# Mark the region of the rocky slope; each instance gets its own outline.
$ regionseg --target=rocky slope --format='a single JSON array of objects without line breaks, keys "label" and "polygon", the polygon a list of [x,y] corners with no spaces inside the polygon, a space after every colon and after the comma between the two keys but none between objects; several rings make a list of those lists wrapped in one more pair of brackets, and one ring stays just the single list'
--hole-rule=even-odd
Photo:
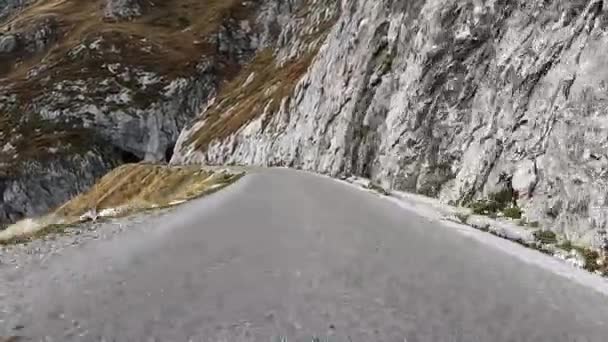
[{"label": "rocky slope", "polygon": [[275,46],[281,27],[295,15],[306,17],[308,13],[300,12],[305,0],[263,0],[247,1],[225,0],[106,0],[84,1],[58,0],[0,0],[0,225],[44,212],[86,189],[98,178],[116,165],[143,160],[157,162],[169,160],[181,129],[197,114],[223,81],[235,77],[243,65],[253,58],[257,51]]},{"label": "rocky slope", "polygon": [[[324,10],[338,14],[335,20],[319,26],[324,42],[302,54],[292,52],[307,42],[306,35],[291,34],[289,41],[260,57],[228,86],[223,87],[218,96],[181,135],[172,162],[179,163],[286,165],[336,175],[357,175],[369,177],[385,186],[435,196],[446,202],[463,204],[507,192],[530,221],[540,221],[543,226],[596,247],[606,246],[605,233],[608,217],[608,100],[607,96],[608,66],[604,57],[608,51],[608,4],[601,0],[411,0],[355,0],[323,4]],[[282,33],[289,35],[292,26],[302,27],[303,23],[289,23]]]}]

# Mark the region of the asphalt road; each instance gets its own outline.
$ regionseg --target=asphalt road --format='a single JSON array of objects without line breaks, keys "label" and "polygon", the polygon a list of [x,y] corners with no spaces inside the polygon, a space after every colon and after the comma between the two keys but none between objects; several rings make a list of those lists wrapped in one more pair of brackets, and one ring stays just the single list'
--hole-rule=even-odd
[{"label": "asphalt road", "polygon": [[459,233],[411,213],[380,197],[326,178],[285,170],[265,170],[248,176],[224,191],[179,207],[172,214],[152,221],[157,227],[146,234],[127,232],[115,240],[94,242],[66,252],[41,269],[30,271],[29,280],[37,283],[19,295],[24,307],[18,333],[33,340],[66,341],[311,341],[316,337],[323,341],[461,341],[465,342],[536,341],[608,341],[608,297]]}]

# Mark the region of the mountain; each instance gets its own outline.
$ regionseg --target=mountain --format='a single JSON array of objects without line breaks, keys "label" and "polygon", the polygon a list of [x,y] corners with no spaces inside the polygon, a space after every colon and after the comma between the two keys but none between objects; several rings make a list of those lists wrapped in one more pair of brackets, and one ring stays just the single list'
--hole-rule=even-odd
[{"label": "mountain", "polygon": [[[235,77],[243,65],[253,58],[257,51],[274,46],[278,35],[279,22],[288,22],[295,5],[288,1],[182,0],[167,1],[121,0],[78,1],[72,0],[0,0],[0,194],[0,222],[7,223],[42,213],[62,203],[91,186],[96,180],[118,164],[137,161],[164,162],[170,158],[175,143],[182,128],[201,111],[202,107],[224,81]],[[300,11],[301,19],[309,14]]]},{"label": "mountain", "polygon": [[51,0],[27,1],[1,0],[0,5],[0,61],[0,110],[3,114],[2,148],[4,201],[0,210],[5,221],[36,213],[81,190],[114,165],[137,160],[219,164],[284,165],[338,176],[355,175],[367,177],[383,186],[437,197],[446,202],[464,205],[500,195],[523,210],[527,220],[593,246],[604,242],[608,216],[608,139],[607,94],[608,10],[602,0],[354,0],[164,1],[110,0],[85,2]]}]

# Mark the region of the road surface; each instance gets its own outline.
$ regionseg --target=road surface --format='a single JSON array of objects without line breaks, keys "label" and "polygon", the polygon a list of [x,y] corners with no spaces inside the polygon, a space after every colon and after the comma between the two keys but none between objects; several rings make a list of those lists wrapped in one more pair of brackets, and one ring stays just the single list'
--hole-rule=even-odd
[{"label": "road surface", "polygon": [[28,280],[36,285],[21,291],[18,299],[23,303],[16,334],[39,341],[219,341],[312,341],[315,337],[322,341],[461,341],[465,342],[536,341],[608,341],[608,299],[604,295],[507,254],[497,249],[404,210],[390,201],[330,179],[294,171],[264,170],[252,174],[220,193],[183,205],[167,216],[152,221],[156,226],[149,233],[127,232],[112,241],[97,241],[65,252],[40,269],[32,270]]}]

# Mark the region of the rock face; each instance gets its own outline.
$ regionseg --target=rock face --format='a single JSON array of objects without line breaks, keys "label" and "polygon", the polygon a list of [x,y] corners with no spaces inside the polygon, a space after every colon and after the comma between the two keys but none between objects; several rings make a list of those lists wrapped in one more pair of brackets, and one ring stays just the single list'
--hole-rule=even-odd
[{"label": "rock face", "polygon": [[142,7],[139,0],[105,0],[104,11],[104,15],[105,19],[115,20],[130,19],[141,16],[142,14]]},{"label": "rock face", "polygon": [[[268,29],[279,33],[276,47],[253,67],[245,69],[181,135],[172,162],[179,163],[285,165],[336,175],[356,175],[369,177],[385,186],[435,196],[446,202],[461,203],[488,197],[508,185],[528,219],[576,240],[592,243],[608,224],[608,118],[607,99],[608,66],[604,57],[608,51],[608,4],[601,0],[508,1],[498,0],[355,0],[307,4],[307,19]],[[282,75],[281,79],[266,76],[268,72]]]},{"label": "rock face", "polygon": [[9,35],[11,34],[7,35],[4,35],[0,36],[0,54],[7,54],[11,53],[15,51],[17,46],[17,40],[15,35]]},{"label": "rock face", "polygon": [[0,23],[1,23],[15,13],[35,0],[0,0]]},{"label": "rock face", "polygon": [[44,162],[28,161],[21,164],[22,169],[13,175],[2,177],[0,184],[0,192],[2,196],[0,204],[0,221],[5,223],[14,222],[25,217],[29,217],[43,213],[68,199],[86,190],[100,177],[104,175],[105,171],[116,166],[120,156],[111,155],[113,151],[92,150],[87,153],[81,154],[72,154],[63,158],[59,158]]}]

